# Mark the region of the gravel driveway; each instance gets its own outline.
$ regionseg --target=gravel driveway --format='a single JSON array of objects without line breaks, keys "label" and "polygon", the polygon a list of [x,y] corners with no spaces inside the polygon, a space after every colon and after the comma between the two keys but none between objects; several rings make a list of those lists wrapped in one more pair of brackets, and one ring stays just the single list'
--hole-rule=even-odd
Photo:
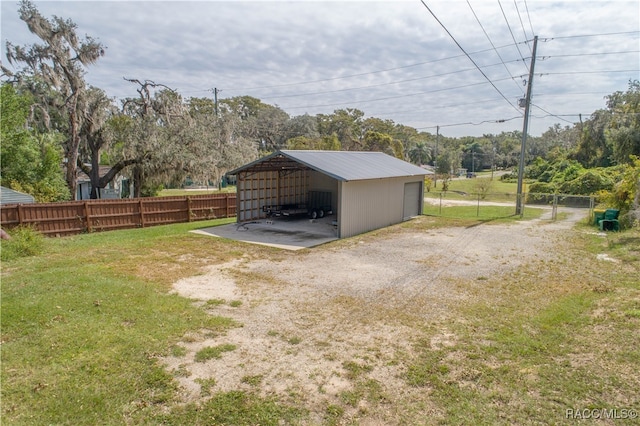
[{"label": "gravel driveway", "polygon": [[[276,394],[280,399],[310,409],[312,425],[320,421],[322,408],[339,400],[339,394],[353,387],[346,365],[365,361],[374,368],[367,375],[384,385],[384,391],[393,402],[370,409],[371,424],[381,424],[393,414],[379,411],[401,406],[401,400],[420,390],[408,387],[402,379],[402,366],[397,361],[398,354],[410,353],[421,330],[435,323],[446,323],[452,305],[474,297],[465,283],[474,282],[477,288],[484,280],[501,276],[535,259],[550,258],[563,245],[574,223],[586,214],[584,210],[567,210],[570,216],[562,221],[539,220],[422,230],[430,218],[421,216],[411,224],[396,225],[386,232],[339,241],[312,249],[288,254],[279,260],[240,258],[228,264],[211,266],[206,273],[176,283],[173,290],[202,304],[211,299],[224,299],[227,303],[206,305],[212,314],[231,317],[243,325],[222,336],[188,336],[182,344],[187,355],[165,359],[168,370],[176,372],[186,400],[202,398],[198,379],[216,379],[211,392],[256,388],[265,395]],[[208,362],[193,362],[194,355],[200,348],[232,343],[236,349]],[[455,338],[444,327],[431,340],[432,346],[452,344]]]}]

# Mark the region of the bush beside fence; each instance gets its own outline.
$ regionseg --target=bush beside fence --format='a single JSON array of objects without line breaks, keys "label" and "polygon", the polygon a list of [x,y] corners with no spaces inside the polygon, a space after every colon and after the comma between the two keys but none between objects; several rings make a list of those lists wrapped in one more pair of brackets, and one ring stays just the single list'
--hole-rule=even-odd
[{"label": "bush beside fence", "polygon": [[91,200],[57,203],[16,204],[3,206],[0,211],[0,223],[3,228],[11,228],[22,225],[31,226],[46,235],[64,236],[87,232],[91,232],[133,228],[220,218],[234,217],[236,213],[236,193],[217,193],[213,194],[175,197],[162,197],[126,199]]}]

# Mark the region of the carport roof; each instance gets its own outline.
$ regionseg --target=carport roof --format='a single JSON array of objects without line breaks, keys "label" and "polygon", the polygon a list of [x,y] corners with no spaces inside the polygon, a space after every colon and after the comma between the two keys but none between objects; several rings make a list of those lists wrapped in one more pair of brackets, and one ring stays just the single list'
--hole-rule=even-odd
[{"label": "carport roof", "polygon": [[358,151],[325,151],[303,150],[281,150],[227,173],[233,175],[243,172],[273,171],[303,169],[310,169],[320,172],[340,181],[347,181],[377,179],[393,177],[418,176],[431,174],[431,172],[404,161],[380,152]]}]

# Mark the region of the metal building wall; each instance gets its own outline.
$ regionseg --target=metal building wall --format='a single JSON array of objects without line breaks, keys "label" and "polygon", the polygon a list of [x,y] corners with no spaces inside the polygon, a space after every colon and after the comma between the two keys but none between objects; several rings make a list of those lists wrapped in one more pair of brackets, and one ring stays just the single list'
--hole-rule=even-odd
[{"label": "metal building wall", "polygon": [[241,222],[266,218],[266,213],[261,209],[265,206],[271,206],[285,204],[302,204],[306,202],[309,180],[309,172],[305,170],[298,170],[285,173],[278,171],[242,172],[238,175],[237,188],[237,221]]},{"label": "metal building wall", "polygon": [[404,184],[410,182],[422,182],[423,176],[415,177],[409,177],[394,178],[358,181],[342,182],[339,187],[338,221],[339,231],[338,238],[345,238],[376,229],[402,222],[404,213]]},{"label": "metal building wall", "polygon": [[322,173],[315,171],[311,171],[309,179],[309,190],[314,191],[331,192],[331,204],[334,215],[337,211],[338,203],[338,181],[335,179]]}]

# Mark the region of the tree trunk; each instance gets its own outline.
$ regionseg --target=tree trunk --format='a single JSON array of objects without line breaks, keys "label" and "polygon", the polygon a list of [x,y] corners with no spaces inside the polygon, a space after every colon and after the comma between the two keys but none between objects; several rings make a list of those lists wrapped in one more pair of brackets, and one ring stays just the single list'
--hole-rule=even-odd
[{"label": "tree trunk", "polygon": [[135,165],[133,171],[132,176],[134,188],[133,193],[134,198],[138,198],[141,197],[141,191],[143,182],[143,178],[142,167],[139,165]]},{"label": "tree trunk", "polygon": [[80,141],[77,118],[77,114],[76,110],[77,102],[73,99],[67,107],[69,116],[69,140],[66,154],[67,160],[66,180],[73,201],[78,199],[77,188],[77,165],[79,154],[79,149]]},{"label": "tree trunk", "polygon": [[91,185],[91,189],[90,198],[93,199],[98,199],[99,195],[98,190],[103,188],[105,186],[101,184],[100,180],[99,163],[99,150],[97,155],[92,155],[91,161],[92,160],[90,176]]}]

